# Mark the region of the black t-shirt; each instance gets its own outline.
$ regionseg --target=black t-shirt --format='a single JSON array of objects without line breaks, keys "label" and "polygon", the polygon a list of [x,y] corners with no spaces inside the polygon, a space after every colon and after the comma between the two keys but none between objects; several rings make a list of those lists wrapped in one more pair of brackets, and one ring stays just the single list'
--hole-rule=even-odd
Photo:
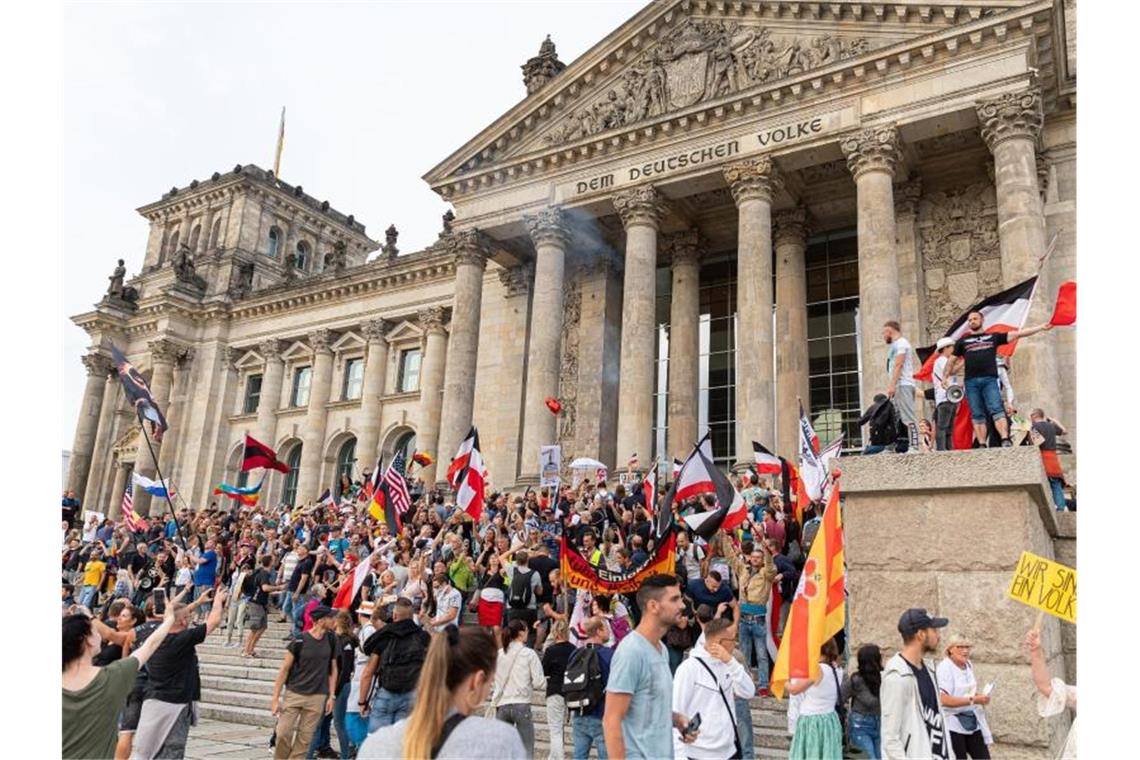
[{"label": "black t-shirt", "polygon": [[309,578],[306,584],[306,589],[311,586],[313,581],[312,576],[313,569],[315,565],[315,559],[311,555],[297,563],[289,580],[288,590],[291,592],[296,592],[302,576],[307,574]]},{"label": "black t-shirt", "polygon": [[931,741],[932,757],[946,760],[950,757],[949,750],[949,741],[940,710],[938,692],[932,675],[925,665],[916,667],[904,658],[917,680],[923,718]]},{"label": "black t-shirt", "polygon": [[998,373],[996,359],[998,347],[1007,344],[1008,333],[995,333],[969,334],[959,338],[954,347],[954,356],[965,356],[965,378],[989,376],[997,377]]},{"label": "black t-shirt", "polygon": [[300,639],[289,644],[288,649],[293,655],[294,661],[287,677],[286,687],[289,692],[303,695],[328,694],[328,678],[332,662],[337,653],[336,635],[328,631],[321,639],[314,638],[310,632],[305,632]]},{"label": "black t-shirt", "polygon": [[273,573],[263,568],[259,568],[252,576],[252,583],[253,587],[252,596],[252,601],[257,604],[264,606],[268,605],[270,592],[263,591],[263,585],[273,585],[275,579]]},{"label": "black t-shirt", "polygon": [[536,600],[537,606],[540,610],[544,602],[552,602],[550,575],[551,571],[559,568],[560,563],[547,556],[534,556],[529,559],[528,566],[533,570],[537,571],[539,576],[541,586],[539,594]]},{"label": "black t-shirt", "polygon": [[147,697],[184,705],[201,699],[200,681],[196,646],[206,639],[206,625],[193,626],[179,633],[168,635],[148,661],[146,666],[149,674],[149,681]]},{"label": "black t-shirt", "polygon": [[131,556],[124,566],[129,569],[138,577],[151,563],[150,557],[136,553]]},{"label": "black t-shirt", "polygon": [[542,656],[543,670],[547,680],[546,696],[562,695],[563,679],[570,656],[578,648],[573,644],[567,641],[553,644],[546,649]]},{"label": "black t-shirt", "polygon": [[1051,420],[1041,420],[1032,424],[1032,429],[1041,435],[1044,440],[1040,446],[1040,450],[1047,451],[1056,451],[1057,447],[1057,438],[1059,431],[1058,427]]}]

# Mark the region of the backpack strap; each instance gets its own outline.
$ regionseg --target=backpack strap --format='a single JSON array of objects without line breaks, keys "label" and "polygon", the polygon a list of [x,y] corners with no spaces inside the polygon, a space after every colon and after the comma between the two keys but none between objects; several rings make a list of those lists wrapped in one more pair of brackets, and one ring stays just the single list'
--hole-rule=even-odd
[{"label": "backpack strap", "polygon": [[430,757],[435,760],[441,751],[443,746],[446,742],[454,730],[467,716],[460,713],[455,713],[446,719],[443,725],[440,735],[432,745]]},{"label": "backpack strap", "polygon": [[733,729],[734,747],[735,751],[734,758],[739,758],[743,757],[742,747],[740,745],[739,732],[736,720],[734,707],[730,705],[723,691],[720,687],[719,681],[716,676],[707,663],[700,658],[701,657],[691,657],[702,665],[712,678],[714,685],[717,690],[728,713]]}]

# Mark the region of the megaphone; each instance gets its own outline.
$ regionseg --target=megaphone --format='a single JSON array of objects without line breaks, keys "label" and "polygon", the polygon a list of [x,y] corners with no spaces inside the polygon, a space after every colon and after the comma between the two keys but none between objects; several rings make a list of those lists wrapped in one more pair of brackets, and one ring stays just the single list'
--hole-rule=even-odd
[{"label": "megaphone", "polygon": [[965,394],[963,387],[957,383],[953,383],[947,387],[946,392],[947,401],[954,403],[959,403],[964,398]]}]

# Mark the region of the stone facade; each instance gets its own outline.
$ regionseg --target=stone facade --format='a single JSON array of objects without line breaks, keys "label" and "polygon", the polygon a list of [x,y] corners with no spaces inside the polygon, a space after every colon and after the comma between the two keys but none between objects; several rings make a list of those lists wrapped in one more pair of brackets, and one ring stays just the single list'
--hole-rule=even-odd
[{"label": "stone facade", "polygon": [[[526,98],[427,173],[424,180],[451,205],[438,240],[421,251],[400,251],[393,224],[380,245],[354,217],[254,166],[239,166],[171,191],[138,210],[151,224],[141,273],[114,268],[105,298],[75,321],[91,336],[90,368],[67,481],[90,505],[115,508],[130,469],[165,472],[190,502],[207,502],[214,484],[236,478],[240,444],[247,431],[288,458],[300,448],[299,500],[313,499],[332,482],[341,448],[354,440],[357,472],[412,436],[444,464],[472,423],[478,427],[493,486],[512,487],[534,482],[539,445],[562,443],[564,462],[582,454],[623,469],[628,457],[683,456],[701,425],[700,342],[685,324],[703,318],[701,271],[706,262],[732,260],[735,268],[732,437],[720,459],[743,465],[751,460],[751,439],[789,454],[795,444],[795,398],[811,407],[813,365],[804,344],[814,336],[805,273],[817,236],[847,229],[857,236],[861,393],[865,400],[885,385],[885,347],[878,334],[883,320],[900,318],[914,346],[930,345],[963,307],[1043,268],[1036,318],[1060,282],[1075,278],[1075,33],[1068,4],[1054,12],[1028,1],[995,7],[792,3],[736,6],[679,0],[651,4],[573,62],[563,65],[549,40],[523,65]],[[1057,330],[1019,347],[1012,378],[1020,401],[1045,407],[1076,435],[1074,372],[1076,330]],[[118,388],[98,367],[112,341],[148,376],[161,404],[179,421],[152,460]],[[664,312],[676,323],[669,357],[657,356]],[[669,399],[660,401],[659,364],[666,357]],[[281,499],[286,479],[272,475],[267,498]],[[557,418],[544,405],[552,395],[563,405]],[[297,386],[307,376],[308,397],[297,403]],[[672,430],[659,451],[655,427]],[[437,482],[442,469],[431,466],[421,475]],[[1054,234],[1058,243],[1042,265],[1041,256]],[[666,282],[672,303],[659,302]]]}]

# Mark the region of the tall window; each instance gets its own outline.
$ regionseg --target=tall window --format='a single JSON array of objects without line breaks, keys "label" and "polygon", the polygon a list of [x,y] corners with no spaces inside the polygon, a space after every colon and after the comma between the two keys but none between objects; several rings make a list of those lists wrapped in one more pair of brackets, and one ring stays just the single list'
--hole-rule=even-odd
[{"label": "tall window", "polygon": [[294,505],[296,499],[296,495],[299,476],[302,448],[302,444],[297,444],[286,457],[286,463],[289,467],[289,471],[285,477],[282,496],[282,501],[290,506]]},{"label": "tall window", "polygon": [[258,408],[260,398],[263,376],[260,374],[251,375],[247,378],[245,396],[243,407],[243,414],[251,414],[256,412]]},{"label": "tall window", "polygon": [[192,251],[196,251],[201,232],[201,227],[200,224],[194,226],[192,230],[189,242],[189,246]]},{"label": "tall window", "polygon": [[295,407],[299,407],[308,406],[309,400],[312,368],[308,366],[296,368],[294,372],[294,380],[292,389],[290,406]]},{"label": "tall window", "polygon": [[[698,437],[703,437],[706,428],[711,434],[714,462],[729,468],[735,462],[735,399],[736,269],[735,254],[712,258],[702,262],[700,274],[698,340]],[[669,328],[671,297],[671,271],[668,267],[657,270],[657,291],[658,355],[655,388],[655,455],[664,457],[666,449],[668,381]]]},{"label": "tall window", "polygon": [[410,392],[418,389],[421,363],[421,349],[409,349],[401,352],[399,366],[398,381],[397,386],[400,392]]},{"label": "tall window", "polygon": [[342,475],[347,475],[350,480],[353,478],[356,459],[355,456],[356,438],[350,438],[341,446],[337,456],[334,491],[339,496],[343,495],[340,487]]},{"label": "tall window", "polygon": [[363,358],[351,358],[346,361],[345,368],[342,396],[343,400],[359,399],[362,394],[364,363]]},{"label": "tall window", "polygon": [[281,233],[276,227],[271,227],[268,234],[267,255],[272,258],[276,258],[277,257],[280,244]]},{"label": "tall window", "polygon": [[806,261],[810,400],[813,425],[824,446],[843,431],[845,449],[861,448],[861,430],[857,422],[861,412],[860,373],[856,316],[859,304],[857,237],[854,229],[825,234],[810,240],[806,252]]},{"label": "tall window", "polygon": [[310,247],[305,241],[299,241],[296,247],[296,257],[295,268],[299,270],[307,270],[310,259]]},{"label": "tall window", "polygon": [[212,250],[218,247],[220,243],[221,233],[221,218],[219,217],[214,221],[208,243],[208,247]]},{"label": "tall window", "polygon": [[169,240],[168,247],[168,252],[172,255],[177,252],[179,243],[180,231],[176,229],[172,234]]}]

